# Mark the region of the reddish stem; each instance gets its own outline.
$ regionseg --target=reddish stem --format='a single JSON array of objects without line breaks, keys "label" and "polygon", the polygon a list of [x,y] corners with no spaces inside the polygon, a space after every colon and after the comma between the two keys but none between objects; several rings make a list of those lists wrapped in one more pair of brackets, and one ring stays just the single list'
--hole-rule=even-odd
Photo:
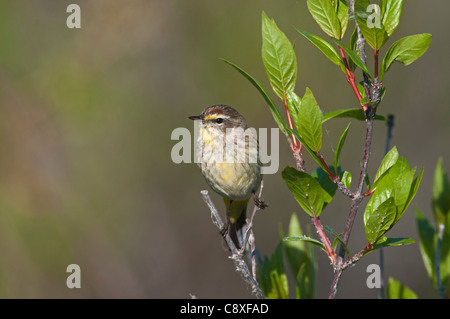
[{"label": "reddish stem", "polygon": [[[347,81],[351,86],[359,102],[360,101],[362,100],[362,97],[357,87],[356,81],[355,80],[355,76],[353,72],[351,72],[346,58],[344,50],[339,46],[339,48],[342,60],[346,69],[346,75]],[[362,108],[365,113],[368,107],[367,105],[363,105]]]},{"label": "reddish stem", "polygon": [[336,261],[336,254],[331,245],[326,235],[323,230],[323,228],[320,222],[320,219],[313,212],[313,219],[314,225],[321,239],[325,246],[327,254],[334,264]]},{"label": "reddish stem", "polygon": [[337,180],[337,176],[335,176],[329,167],[324,160],[322,155],[317,151],[316,150],[316,155],[317,155],[321,163],[322,163],[326,170],[328,174],[331,181],[336,182]]},{"label": "reddish stem", "polygon": [[376,189],[371,189],[367,190],[364,194],[361,195],[364,197],[370,196],[374,191]]},{"label": "reddish stem", "polygon": [[[293,155],[297,165],[297,169],[304,172],[305,171],[304,167],[304,163],[301,152],[303,147],[302,143],[298,142],[294,134],[292,132],[291,135],[291,140],[292,140],[290,144]],[[294,127],[291,115],[289,111],[289,110],[286,97],[284,99],[284,103],[285,109],[287,116],[288,124],[291,130],[294,130]]]},{"label": "reddish stem", "polygon": [[[288,107],[287,100],[288,99],[284,98],[284,103],[285,109],[287,116],[288,124],[291,130],[294,130],[294,127],[291,115]],[[291,133],[292,143],[292,150],[293,152],[299,148],[300,148],[299,144],[294,134]]]},{"label": "reddish stem", "polygon": [[379,51],[377,50],[375,50],[374,53],[374,75],[375,79],[378,79],[379,75],[378,73],[379,71],[378,61],[379,63],[378,55]]}]

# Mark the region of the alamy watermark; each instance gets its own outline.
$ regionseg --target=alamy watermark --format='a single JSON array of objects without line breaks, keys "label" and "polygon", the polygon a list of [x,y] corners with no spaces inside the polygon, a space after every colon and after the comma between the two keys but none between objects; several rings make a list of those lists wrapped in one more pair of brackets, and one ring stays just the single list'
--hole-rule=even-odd
[{"label": "alamy watermark", "polygon": [[79,265],[75,264],[71,264],[67,266],[66,272],[71,274],[67,277],[66,282],[66,286],[70,289],[77,288],[81,288],[81,269]]},{"label": "alamy watermark", "polygon": [[371,274],[367,277],[366,284],[369,289],[377,288],[381,288],[381,270],[379,265],[377,264],[369,264],[367,267],[366,272]]},{"label": "alamy watermark", "polygon": [[66,13],[70,13],[66,20],[66,24],[69,29],[77,29],[81,28],[81,9],[79,5],[77,4],[71,4],[67,6]]},{"label": "alamy watermark", "polygon": [[[269,145],[268,128],[260,128],[257,135],[256,128],[248,128],[245,130],[241,128],[228,128],[225,133],[212,141],[204,141],[214,143],[214,155],[204,152],[202,147],[202,143],[196,143],[202,138],[198,121],[194,121],[194,134],[193,139],[190,131],[186,128],[182,127],[176,128],[172,131],[171,140],[180,140],[172,147],[171,154],[171,158],[173,162],[177,164],[184,163],[201,163],[205,162],[228,163],[257,163],[259,150],[259,159],[262,165],[261,174],[275,174],[279,168],[279,128],[270,128],[270,154],[268,153]],[[192,149],[194,149],[194,154],[192,157]]]},{"label": "alamy watermark", "polygon": [[367,21],[367,25],[370,29],[375,28],[381,29],[381,10],[378,4],[371,4],[367,6],[367,8],[366,12],[369,13],[373,13],[368,16]]}]

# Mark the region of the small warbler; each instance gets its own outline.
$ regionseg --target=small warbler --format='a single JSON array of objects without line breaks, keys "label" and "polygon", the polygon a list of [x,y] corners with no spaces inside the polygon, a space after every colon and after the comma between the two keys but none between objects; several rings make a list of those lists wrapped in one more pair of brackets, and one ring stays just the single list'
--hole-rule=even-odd
[{"label": "small warbler", "polygon": [[[233,108],[225,105],[214,105],[206,108],[199,116],[189,116],[190,120],[199,120],[199,136],[195,144],[196,150],[199,157],[198,164],[204,177],[211,188],[217,193],[223,197],[227,210],[227,222],[222,230],[222,236],[228,233],[238,249],[242,247],[245,239],[246,229],[246,211],[249,200],[258,190],[262,179],[261,164],[259,157],[257,137],[255,131],[247,127],[244,117]],[[263,205],[259,199],[255,197],[255,203]]]}]

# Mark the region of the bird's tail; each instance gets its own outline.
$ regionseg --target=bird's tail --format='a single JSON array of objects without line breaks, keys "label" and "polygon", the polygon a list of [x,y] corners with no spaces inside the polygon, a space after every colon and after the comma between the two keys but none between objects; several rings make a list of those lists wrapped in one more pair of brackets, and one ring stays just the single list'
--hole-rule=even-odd
[{"label": "bird's tail", "polygon": [[247,230],[246,215],[247,206],[249,200],[239,201],[232,201],[230,208],[230,199],[224,198],[228,213],[228,217],[229,223],[228,228],[228,232],[230,236],[236,247],[236,248],[240,249],[244,243]]}]

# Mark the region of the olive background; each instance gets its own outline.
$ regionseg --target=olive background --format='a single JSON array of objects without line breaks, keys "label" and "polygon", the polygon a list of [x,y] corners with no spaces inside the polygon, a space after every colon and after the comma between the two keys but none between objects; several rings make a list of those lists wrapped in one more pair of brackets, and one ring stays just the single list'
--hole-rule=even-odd
[{"label": "olive background", "polygon": [[[261,58],[261,12],[272,17],[295,45],[298,62],[297,93],[302,97],[307,87],[311,88],[323,112],[359,106],[340,69],[326,59],[321,52],[294,30],[294,26],[325,37],[307,10],[306,1],[280,0],[215,1],[199,0],[116,0],[77,1],[81,8],[82,29],[68,29],[66,8],[72,1],[35,0],[1,0],[0,10],[0,298],[189,298],[191,294],[199,298],[252,298],[250,290],[235,271],[207,208],[200,196],[200,190],[209,189],[195,163],[174,164],[170,150],[179,141],[170,139],[174,129],[184,127],[193,132],[193,123],[186,117],[199,114],[208,105],[226,104],[237,108],[254,128],[270,128],[276,125],[263,99],[250,83],[219,58],[225,58],[239,65],[270,89]],[[439,156],[444,157],[444,169],[450,172],[449,127],[450,103],[448,92],[449,2],[405,1],[400,24],[380,55],[398,38],[419,33],[432,32],[433,41],[427,53],[411,66],[393,65],[385,78],[386,94],[378,113],[396,115],[392,143],[413,167],[424,168],[424,176],[416,197],[400,222],[389,232],[389,236],[418,238],[414,210],[418,207],[431,219],[430,203],[433,172]],[[280,135],[280,164],[278,173],[264,176],[264,198],[270,207],[257,214],[254,231],[261,256],[270,256],[279,242],[279,227],[286,231],[291,214],[298,214],[304,231],[312,229],[308,216],[301,210],[281,178],[281,169],[294,163],[286,140]],[[385,249],[385,279],[392,276],[408,286],[422,298],[437,298],[436,294],[427,276],[417,244]],[[378,262],[378,253],[371,253],[343,274],[337,298],[377,298],[378,290],[366,287],[367,265]],[[352,124],[341,157],[341,165],[356,178],[363,153],[365,124],[351,119]],[[338,193],[321,216],[322,223],[340,232],[344,229],[350,206],[349,199]],[[350,120],[337,118],[324,125],[323,154],[330,163],[339,137]],[[376,122],[368,173],[373,177],[385,151],[386,123]],[[316,249],[318,264],[316,298],[327,298],[333,271],[328,258]],[[362,204],[351,233],[349,248],[353,253],[365,246]],[[81,268],[81,289],[69,289],[66,285],[68,264],[78,264]],[[307,171],[311,172],[317,165],[305,154]],[[218,208],[224,212],[222,199],[210,192]],[[371,53],[368,47],[367,52],[371,70]],[[351,22],[345,40],[350,37]],[[291,297],[296,289],[291,285]]]}]

